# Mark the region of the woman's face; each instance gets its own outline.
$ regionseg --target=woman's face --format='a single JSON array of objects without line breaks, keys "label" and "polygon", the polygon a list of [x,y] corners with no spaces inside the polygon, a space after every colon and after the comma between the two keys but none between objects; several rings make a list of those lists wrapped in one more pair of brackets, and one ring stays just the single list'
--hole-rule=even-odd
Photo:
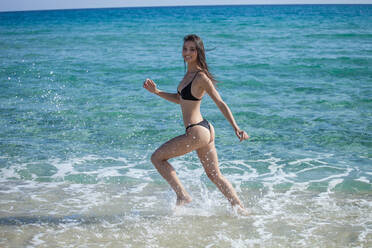
[{"label": "woman's face", "polygon": [[189,64],[189,63],[193,63],[197,61],[197,54],[196,45],[194,41],[186,41],[183,46],[183,49],[182,54],[185,61],[186,62]]}]

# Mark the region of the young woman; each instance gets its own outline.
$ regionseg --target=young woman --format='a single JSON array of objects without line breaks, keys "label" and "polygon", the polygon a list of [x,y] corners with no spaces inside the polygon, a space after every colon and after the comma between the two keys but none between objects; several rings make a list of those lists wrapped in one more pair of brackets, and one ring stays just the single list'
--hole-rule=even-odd
[{"label": "young woman", "polygon": [[238,197],[236,192],[229,181],[221,174],[218,164],[218,159],[214,141],[214,127],[206,120],[202,116],[200,112],[201,99],[206,93],[211,97],[225,117],[231,124],[238,138],[242,141],[249,138],[246,132],[240,129],[236,123],[232,114],[228,106],[221,98],[214,85],[215,81],[208,69],[203,42],[198,36],[192,34],[184,37],[184,41],[182,54],[185,62],[187,63],[187,72],[177,88],[177,93],[167,93],[159,90],[153,80],[147,78],[144,82],[143,87],[149,91],[169,101],[180,104],[182,111],[184,125],[186,129],[185,133],[170,140],[159,147],[151,156],[151,160],[158,171],[170,185],[177,195],[177,206],[183,205],[192,201],[191,197],[185,189],[178,178],[174,169],[168,161],[171,158],[183,155],[195,150],[204,168],[207,175],[225,196],[234,208],[243,213],[247,213]]}]

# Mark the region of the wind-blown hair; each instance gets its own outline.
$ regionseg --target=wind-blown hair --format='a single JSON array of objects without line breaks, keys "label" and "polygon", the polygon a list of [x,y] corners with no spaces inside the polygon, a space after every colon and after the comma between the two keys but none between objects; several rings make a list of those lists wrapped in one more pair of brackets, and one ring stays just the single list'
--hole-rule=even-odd
[{"label": "wind-blown hair", "polygon": [[184,37],[184,43],[188,41],[192,41],[195,43],[197,52],[197,62],[198,66],[200,66],[202,70],[207,76],[214,84],[217,82],[214,78],[212,74],[209,72],[207,62],[206,63],[205,49],[203,43],[203,42],[200,37],[194,34],[189,34]]}]

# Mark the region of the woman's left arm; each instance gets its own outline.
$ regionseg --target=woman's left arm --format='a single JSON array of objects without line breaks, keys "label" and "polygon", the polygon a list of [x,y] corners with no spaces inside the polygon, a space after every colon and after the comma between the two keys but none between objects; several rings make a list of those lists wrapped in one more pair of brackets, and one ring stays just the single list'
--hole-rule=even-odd
[{"label": "woman's left arm", "polygon": [[237,124],[229,107],[228,106],[222,99],[211,80],[205,75],[203,75],[202,80],[204,81],[202,85],[205,90],[215,103],[218,107],[222,113],[232,126],[238,138],[242,141],[249,138],[248,134],[244,131],[239,128]]}]

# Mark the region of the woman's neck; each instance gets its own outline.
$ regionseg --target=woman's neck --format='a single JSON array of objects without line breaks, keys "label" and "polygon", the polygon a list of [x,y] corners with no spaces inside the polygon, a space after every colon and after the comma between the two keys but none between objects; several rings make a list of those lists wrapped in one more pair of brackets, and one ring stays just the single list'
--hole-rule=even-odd
[{"label": "woman's neck", "polygon": [[200,71],[201,70],[200,66],[199,66],[195,64],[189,64],[187,69],[187,73],[193,73],[197,71]]}]

